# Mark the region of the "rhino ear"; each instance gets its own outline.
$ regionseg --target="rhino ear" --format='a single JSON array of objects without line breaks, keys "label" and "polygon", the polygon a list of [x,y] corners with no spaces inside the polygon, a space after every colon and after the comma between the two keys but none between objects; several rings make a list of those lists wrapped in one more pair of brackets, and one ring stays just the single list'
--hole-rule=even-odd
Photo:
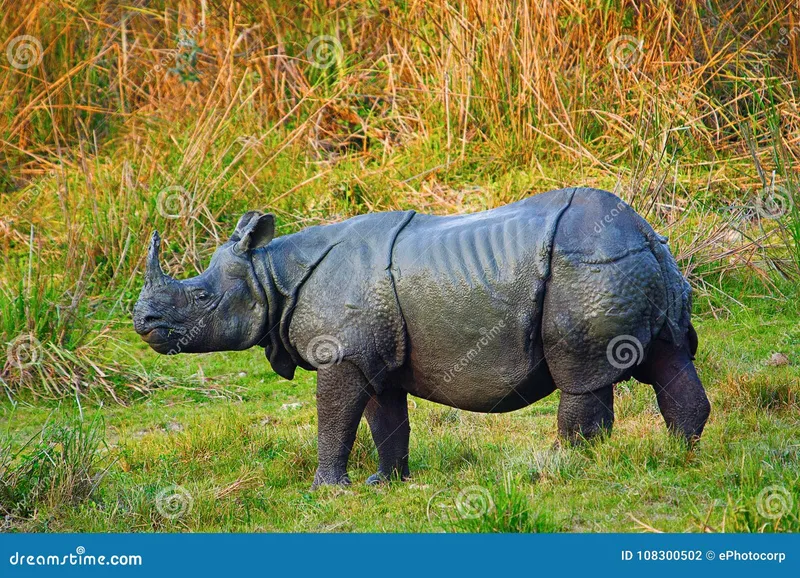
[{"label": "rhino ear", "polygon": [[260,215],[264,214],[259,211],[248,211],[240,218],[230,238],[231,241],[240,241],[251,220],[255,217],[262,216]]},{"label": "rhino ear", "polygon": [[265,246],[273,239],[275,227],[273,214],[263,214],[257,211],[249,211],[241,217],[233,234],[230,240],[235,242],[234,251],[239,254]]}]

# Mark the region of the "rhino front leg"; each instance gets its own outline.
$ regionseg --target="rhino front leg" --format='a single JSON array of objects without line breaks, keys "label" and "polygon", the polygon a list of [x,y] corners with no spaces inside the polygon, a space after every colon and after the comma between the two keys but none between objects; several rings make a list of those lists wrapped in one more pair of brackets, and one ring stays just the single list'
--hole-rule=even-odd
[{"label": "rhino front leg", "polygon": [[318,443],[318,466],[312,487],[314,489],[320,485],[346,485],[351,483],[347,474],[347,464],[355,439],[359,422],[372,393],[372,388],[359,369],[350,363],[347,362],[318,370],[317,383]]},{"label": "rhino front leg", "polygon": [[409,475],[408,463],[410,428],[408,417],[407,392],[397,389],[392,389],[372,397],[367,406],[365,414],[379,455],[379,471],[367,480],[367,484],[377,484],[395,477],[406,479]]},{"label": "rhino front leg", "polygon": [[613,406],[613,386],[611,385],[594,391],[578,394],[568,393],[562,390],[558,411],[558,431],[560,436],[570,443],[576,443],[584,439],[589,439],[601,433],[610,433],[612,428],[614,419]]}]

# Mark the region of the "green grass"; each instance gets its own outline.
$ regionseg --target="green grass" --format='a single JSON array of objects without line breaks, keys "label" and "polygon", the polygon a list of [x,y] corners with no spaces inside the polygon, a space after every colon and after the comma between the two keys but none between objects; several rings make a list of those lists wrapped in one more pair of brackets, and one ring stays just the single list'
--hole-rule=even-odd
[{"label": "green grass", "polygon": [[[28,507],[8,519],[11,529],[30,531],[421,531],[551,532],[556,531],[800,531],[800,375],[796,293],[785,301],[752,299],[733,318],[715,319],[707,313],[696,320],[702,342],[697,364],[714,407],[701,443],[691,452],[665,431],[651,388],[631,381],[617,387],[615,431],[610,439],[578,448],[555,448],[557,394],[518,412],[500,415],[473,414],[415,399],[411,404],[411,480],[374,488],[362,482],[377,469],[377,456],[365,422],[361,426],[349,467],[353,486],[310,491],[316,460],[315,374],[301,371],[294,382],[274,376],[260,350],[164,358],[145,349],[128,327],[122,336],[150,368],[173,376],[191,388],[165,388],[124,406],[83,407],[84,423],[104,424],[105,445],[95,442],[90,455],[49,452],[56,462],[50,469],[76,469],[75,460],[92,468],[98,487],[74,500],[39,499],[34,512]],[[75,428],[77,402],[65,400],[58,404],[0,405],[0,421],[18,455],[14,462],[30,469],[42,447],[62,443],[38,432],[60,422]],[[793,503],[777,518],[765,517],[765,488],[778,508],[789,494]],[[62,495],[70,481],[51,474],[48,495]],[[776,350],[787,354],[794,363],[775,367],[766,362]]]},{"label": "green grass", "polygon": [[[2,53],[0,142],[0,530],[39,531],[684,531],[797,531],[800,527],[798,384],[800,380],[800,290],[800,206],[794,159],[799,157],[796,57],[780,41],[794,25],[785,2],[742,3],[734,17],[718,1],[603,7],[591,0],[537,7],[520,2],[503,8],[484,0],[460,7],[437,3],[286,2],[281,0],[224,6],[156,0],[134,13],[93,0],[65,0],[57,11],[42,0],[25,4],[0,23],[0,42],[23,32],[41,41],[39,65],[20,70]],[[496,207],[545,190],[577,184],[615,190],[663,234],[692,285],[701,349],[697,363],[714,408],[703,441],[690,453],[666,433],[651,388],[630,382],[618,386],[616,431],[609,441],[554,450],[558,394],[510,415],[477,415],[416,400],[412,407],[411,481],[372,489],[362,483],[378,466],[367,427],[361,428],[350,468],[354,486],[309,492],[316,459],[314,374],[300,371],[291,384],[272,373],[261,351],[159,358],[133,334],[129,313],[141,286],[144,249],[154,227],[164,235],[164,265],[178,278],[196,274],[246,209],[274,211],[280,234],[373,211],[408,209],[431,213],[463,213]],[[343,46],[341,59],[325,69],[310,61],[305,49],[317,34],[335,34]],[[630,67],[615,66],[606,49],[623,35],[643,40],[643,51]],[[780,220],[757,211],[764,188],[795,196]],[[178,190],[178,216],[165,211],[163,193]],[[768,363],[777,351],[789,357],[788,366]],[[179,44],[179,29],[194,30],[191,43]],[[177,48],[176,58],[160,70],[157,63]]]}]

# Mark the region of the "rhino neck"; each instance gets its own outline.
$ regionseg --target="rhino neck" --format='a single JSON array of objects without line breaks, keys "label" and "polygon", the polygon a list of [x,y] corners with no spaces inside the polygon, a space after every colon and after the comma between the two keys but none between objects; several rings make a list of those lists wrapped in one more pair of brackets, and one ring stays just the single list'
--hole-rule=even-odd
[{"label": "rhino neck", "polygon": [[253,265],[256,279],[263,293],[267,313],[264,317],[260,331],[261,336],[257,344],[265,349],[265,354],[275,372],[282,377],[292,380],[296,366],[293,362],[293,356],[287,347],[288,343],[284,343],[280,335],[280,325],[285,315],[287,298],[279,289],[279,285],[276,281],[268,251],[260,250],[253,257]]},{"label": "rhino neck", "polygon": [[289,328],[300,289],[316,267],[339,241],[323,227],[312,227],[301,232],[276,238],[266,247],[259,251],[259,258],[254,259],[256,274],[263,288],[268,306],[268,314],[259,345],[265,348],[265,353],[273,369],[278,375],[291,380],[298,366],[308,369],[312,369],[297,352],[289,340]]}]

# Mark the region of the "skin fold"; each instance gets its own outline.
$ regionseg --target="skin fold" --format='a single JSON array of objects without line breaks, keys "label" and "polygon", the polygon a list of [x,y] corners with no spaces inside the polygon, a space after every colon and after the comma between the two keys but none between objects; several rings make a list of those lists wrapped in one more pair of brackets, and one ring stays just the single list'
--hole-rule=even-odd
[{"label": "skin fold", "polygon": [[155,232],[148,252],[145,282],[133,316],[134,328],[155,351],[166,354],[237,350],[260,346],[277,374],[292,380],[297,366],[317,372],[318,467],[313,484],[348,484],[347,464],[360,419],[366,417],[378,451],[379,470],[368,483],[408,478],[409,426],[407,404],[408,394],[460,409],[487,413],[519,410],[559,389],[558,433],[565,442],[576,443],[612,431],[614,384],[632,378],[652,385],[668,428],[691,443],[700,437],[711,408],[692,362],[698,341],[691,323],[691,292],[665,242],[640,216],[614,194],[594,189],[571,188],[543,193],[503,207],[470,215],[434,216],[407,211],[370,214],[274,238],[274,216],[253,211],[243,215],[230,239],[216,250],[207,269],[197,277],[179,281],[164,274],[159,263],[160,236]]}]

